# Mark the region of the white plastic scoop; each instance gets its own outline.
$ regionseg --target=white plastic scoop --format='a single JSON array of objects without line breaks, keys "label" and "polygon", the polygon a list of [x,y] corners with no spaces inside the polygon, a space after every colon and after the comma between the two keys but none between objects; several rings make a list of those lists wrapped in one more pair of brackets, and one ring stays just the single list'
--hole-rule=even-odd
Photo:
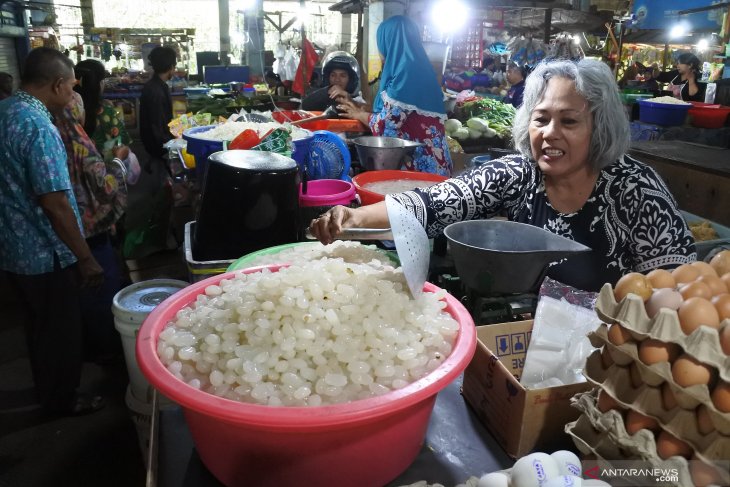
[{"label": "white plastic scoop", "polygon": [[428,273],[429,261],[429,240],[425,230],[415,216],[389,195],[385,197],[388,216],[390,222],[397,253],[400,260],[407,283],[413,297],[417,297],[421,294]]}]

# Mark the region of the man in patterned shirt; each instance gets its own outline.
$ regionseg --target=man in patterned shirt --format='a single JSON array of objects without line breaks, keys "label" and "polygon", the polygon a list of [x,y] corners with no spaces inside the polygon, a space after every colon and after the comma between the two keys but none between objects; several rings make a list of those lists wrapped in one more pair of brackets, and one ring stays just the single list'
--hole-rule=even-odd
[{"label": "man in patterned shirt", "polygon": [[39,48],[31,51],[26,61],[20,88],[14,95],[0,102],[0,271],[17,298],[17,309],[12,315],[20,316],[25,328],[33,376],[40,405],[49,413],[82,414],[100,409],[104,405],[101,397],[77,392],[82,369],[82,332],[79,301],[79,286],[95,286],[103,282],[103,271],[93,257],[82,234],[81,222],[70,182],[64,146],[52,120],[52,112],[60,111],[70,102],[76,81],[72,62],[60,52],[49,48]]}]

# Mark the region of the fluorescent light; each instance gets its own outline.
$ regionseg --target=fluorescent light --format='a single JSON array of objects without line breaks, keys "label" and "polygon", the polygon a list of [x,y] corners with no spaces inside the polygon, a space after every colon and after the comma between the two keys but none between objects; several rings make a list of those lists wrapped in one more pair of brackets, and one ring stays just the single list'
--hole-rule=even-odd
[{"label": "fluorescent light", "polygon": [[469,16],[469,12],[465,4],[458,0],[439,0],[432,6],[431,14],[434,25],[438,26],[443,32],[453,32],[459,30],[463,25],[465,21]]},{"label": "fluorescent light", "polygon": [[684,36],[686,33],[686,29],[684,25],[678,24],[674,26],[673,26],[671,30],[670,31],[670,38],[676,38]]},{"label": "fluorescent light", "polygon": [[709,41],[705,38],[699,40],[696,47],[700,52],[705,50],[708,49],[709,45]]}]

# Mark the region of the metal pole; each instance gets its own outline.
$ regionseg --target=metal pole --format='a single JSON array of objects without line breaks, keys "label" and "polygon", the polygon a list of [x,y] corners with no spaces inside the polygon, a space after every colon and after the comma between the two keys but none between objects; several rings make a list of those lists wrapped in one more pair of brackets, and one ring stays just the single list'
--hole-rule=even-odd
[{"label": "metal pole", "polygon": [[229,59],[228,54],[230,50],[229,19],[229,0],[218,0],[219,26],[219,31],[220,47],[219,56],[221,64],[225,66],[229,65]]},{"label": "metal pole", "polygon": [[[302,97],[306,94],[308,90],[311,71],[308,70],[305,44],[306,38],[306,29],[304,23],[304,19],[300,19],[301,23],[300,30],[302,42],[302,62],[303,90]],[[299,0],[300,12],[304,12],[306,8],[306,0]]]},{"label": "metal pole", "polygon": [[547,44],[550,42],[551,31],[552,13],[552,8],[545,9],[545,18],[544,39],[544,43]]}]

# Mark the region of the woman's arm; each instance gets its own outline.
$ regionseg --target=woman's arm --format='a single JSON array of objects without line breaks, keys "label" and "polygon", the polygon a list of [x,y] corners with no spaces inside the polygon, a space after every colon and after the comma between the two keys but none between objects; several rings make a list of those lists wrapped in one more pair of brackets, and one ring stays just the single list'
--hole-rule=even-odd
[{"label": "woman's arm", "polygon": [[[415,215],[424,227],[430,238],[440,234],[448,224],[460,221],[490,217],[495,215],[504,208],[515,209],[525,204],[531,190],[535,185],[535,172],[530,162],[519,156],[508,156],[481,166],[460,176],[427,188],[391,195],[401,204]],[[355,209],[339,206],[330,210],[310,224],[311,233],[325,244],[332,242],[344,228],[390,228],[385,202],[381,202]]]}]

